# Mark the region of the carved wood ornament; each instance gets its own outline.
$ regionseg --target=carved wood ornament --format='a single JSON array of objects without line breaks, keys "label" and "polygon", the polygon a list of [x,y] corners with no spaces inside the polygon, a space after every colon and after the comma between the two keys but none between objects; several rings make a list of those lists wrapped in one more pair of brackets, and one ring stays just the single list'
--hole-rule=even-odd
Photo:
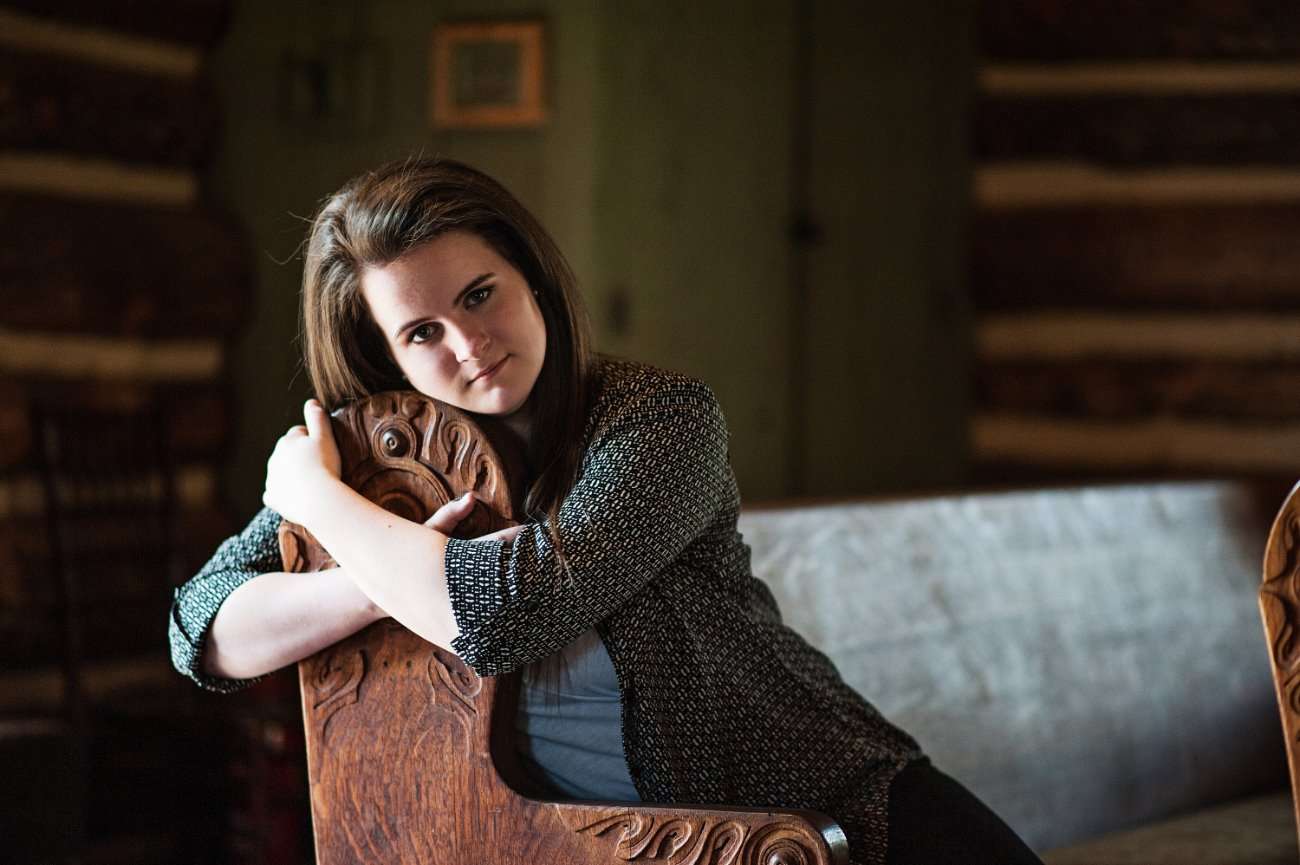
[{"label": "carved wood ornament", "polygon": [[[321,865],[415,865],[638,862],[684,865],[846,865],[847,841],[837,824],[814,811],[550,801],[527,779],[515,757],[512,741],[517,700],[517,677],[480,677],[458,658],[386,619],[299,663],[317,862]],[[460,537],[476,537],[513,524],[521,491],[509,484],[522,464],[501,436],[479,426],[464,413],[414,392],[387,392],[337,410],[331,419],[347,484],[392,512],[420,523],[446,502],[472,489],[485,500],[455,533]],[[286,570],[314,571],[333,565],[331,557],[302,527],[285,522],[279,535]]]},{"label": "carved wood ornament", "polygon": [[1273,524],[1266,547],[1262,583],[1258,594],[1280,709],[1297,823],[1297,832],[1300,839],[1300,761],[1300,484],[1296,484],[1286,499]]}]

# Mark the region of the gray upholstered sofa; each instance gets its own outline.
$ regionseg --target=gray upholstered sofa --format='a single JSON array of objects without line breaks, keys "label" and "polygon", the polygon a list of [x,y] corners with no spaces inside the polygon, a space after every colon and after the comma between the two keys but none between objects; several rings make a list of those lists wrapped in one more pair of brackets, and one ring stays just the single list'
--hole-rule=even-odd
[{"label": "gray upholstered sofa", "polygon": [[1297,841],[1278,711],[1256,597],[1269,522],[1278,504],[1243,484],[1170,483],[752,509],[743,514],[740,529],[753,550],[754,571],[773,588],[787,621],[835,660],[846,680],[921,742],[936,764],[973,789],[1053,865],[1144,863],[1296,863]]}]

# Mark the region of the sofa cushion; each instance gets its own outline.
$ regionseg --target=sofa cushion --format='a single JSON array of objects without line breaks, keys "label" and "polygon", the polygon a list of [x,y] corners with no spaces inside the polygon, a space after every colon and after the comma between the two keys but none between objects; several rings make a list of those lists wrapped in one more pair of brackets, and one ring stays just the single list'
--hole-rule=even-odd
[{"label": "sofa cushion", "polygon": [[752,549],[754,572],[772,587],[787,622],[833,659],[846,681],[917,739],[938,766],[979,795],[1035,849],[1051,849],[1285,785],[1286,765],[1277,705],[1257,602],[1264,542],[1276,500],[1262,506],[1247,486],[1225,483],[1166,483],[942,497],[746,511],[739,528]]},{"label": "sofa cushion", "polygon": [[1296,818],[1290,792],[1281,792],[1209,809],[1048,853],[1043,857],[1046,865],[1296,865],[1298,852]]}]

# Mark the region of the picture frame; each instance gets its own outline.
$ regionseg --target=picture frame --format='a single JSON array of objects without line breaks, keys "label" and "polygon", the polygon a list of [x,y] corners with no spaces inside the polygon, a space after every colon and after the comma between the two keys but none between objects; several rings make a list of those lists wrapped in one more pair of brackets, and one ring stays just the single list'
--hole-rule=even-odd
[{"label": "picture frame", "polygon": [[544,97],[545,62],[544,49],[544,23],[539,20],[522,21],[472,21],[444,23],[436,26],[432,35],[430,113],[432,126],[437,129],[512,129],[536,127],[545,123],[547,112]]}]

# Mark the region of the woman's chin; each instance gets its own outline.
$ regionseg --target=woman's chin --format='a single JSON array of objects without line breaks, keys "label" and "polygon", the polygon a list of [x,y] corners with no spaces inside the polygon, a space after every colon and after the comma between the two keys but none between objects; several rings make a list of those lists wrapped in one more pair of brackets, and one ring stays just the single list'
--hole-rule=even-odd
[{"label": "woman's chin", "polygon": [[522,399],[510,399],[505,393],[496,398],[486,398],[473,401],[473,405],[466,405],[460,407],[473,414],[495,417],[499,419],[504,419],[516,414],[523,408],[527,401],[526,397]]}]

